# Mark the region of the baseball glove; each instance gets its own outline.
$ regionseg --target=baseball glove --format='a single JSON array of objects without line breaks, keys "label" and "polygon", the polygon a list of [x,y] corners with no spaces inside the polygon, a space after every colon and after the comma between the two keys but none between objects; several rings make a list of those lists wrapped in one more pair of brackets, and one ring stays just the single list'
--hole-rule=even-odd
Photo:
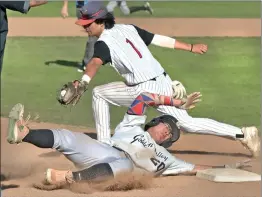
[{"label": "baseball glove", "polygon": [[69,105],[71,104],[72,106],[76,105],[79,101],[82,95],[87,89],[88,84],[85,82],[81,82],[78,80],[76,80],[72,82],[68,82],[68,83],[63,85],[63,86],[58,93],[57,98],[58,102],[63,105]]},{"label": "baseball glove", "polygon": [[172,81],[173,96],[175,99],[179,99],[186,98],[187,96],[186,90],[182,83],[176,80],[174,81]]}]

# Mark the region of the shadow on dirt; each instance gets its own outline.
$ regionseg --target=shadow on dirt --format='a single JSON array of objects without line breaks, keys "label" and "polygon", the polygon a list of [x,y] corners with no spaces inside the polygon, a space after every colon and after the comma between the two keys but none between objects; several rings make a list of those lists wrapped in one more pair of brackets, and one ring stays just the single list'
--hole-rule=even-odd
[{"label": "shadow on dirt", "polygon": [[[6,184],[1,184],[1,190],[9,189],[13,188],[17,188],[20,186],[15,184],[4,185]],[[8,180],[8,177],[5,175],[1,173],[1,182],[4,181]]]},{"label": "shadow on dirt", "polygon": [[230,153],[214,152],[203,151],[191,150],[169,150],[170,153],[175,154],[190,154],[194,155],[192,154],[199,155],[211,155],[226,156],[241,157],[245,157],[252,158],[252,156],[247,154],[239,153]]},{"label": "shadow on dirt", "polygon": [[10,189],[14,188],[18,188],[20,186],[15,184],[11,184],[7,185],[3,184],[1,186],[1,190]]},{"label": "shadow on dirt", "polygon": [[51,151],[53,152],[43,153],[38,156],[41,157],[58,157],[62,155],[63,154],[57,151]]}]

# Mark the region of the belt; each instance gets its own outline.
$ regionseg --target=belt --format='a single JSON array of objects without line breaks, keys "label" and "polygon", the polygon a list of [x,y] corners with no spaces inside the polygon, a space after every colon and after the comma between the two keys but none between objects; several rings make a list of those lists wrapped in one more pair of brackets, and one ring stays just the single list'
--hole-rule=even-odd
[{"label": "belt", "polygon": [[[136,86],[145,82],[147,81],[142,81],[144,82],[140,82],[136,84],[130,85],[127,86],[133,87],[131,86]],[[147,80],[150,81],[156,81],[156,78],[160,76],[157,76],[157,77]],[[165,76],[167,75],[165,72],[161,73]],[[127,85],[127,84],[126,83],[126,85]]]},{"label": "belt", "polygon": [[[150,81],[156,81],[156,79],[157,77],[150,79]],[[164,71],[163,74],[165,77],[167,75]]]}]

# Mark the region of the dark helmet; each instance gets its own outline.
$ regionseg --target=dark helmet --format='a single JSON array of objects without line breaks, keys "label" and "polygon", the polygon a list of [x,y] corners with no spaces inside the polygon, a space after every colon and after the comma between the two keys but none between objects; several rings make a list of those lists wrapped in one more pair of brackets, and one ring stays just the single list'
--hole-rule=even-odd
[{"label": "dark helmet", "polygon": [[158,125],[160,122],[165,123],[169,125],[171,129],[172,137],[169,139],[165,141],[161,144],[160,145],[166,148],[170,147],[170,146],[180,138],[180,129],[177,123],[178,122],[177,119],[170,115],[162,115],[158,117],[153,119],[145,125],[144,130],[146,131],[151,127]]}]

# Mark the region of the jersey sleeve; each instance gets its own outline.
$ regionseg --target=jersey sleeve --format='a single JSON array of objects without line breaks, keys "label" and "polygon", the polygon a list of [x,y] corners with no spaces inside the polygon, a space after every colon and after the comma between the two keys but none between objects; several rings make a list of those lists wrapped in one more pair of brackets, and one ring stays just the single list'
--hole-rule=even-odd
[{"label": "jersey sleeve", "polygon": [[13,10],[11,11],[16,11],[22,13],[27,13],[29,11],[30,7],[30,1],[0,1],[0,6],[6,9]]},{"label": "jersey sleeve", "polygon": [[105,42],[101,41],[97,41],[94,46],[94,51],[93,58],[100,58],[102,60],[103,64],[104,65],[110,62],[112,62],[111,59],[110,51],[108,47]]},{"label": "jersey sleeve", "polygon": [[138,27],[134,25],[133,25],[137,31],[139,35],[144,42],[147,46],[150,45],[154,37],[154,34]]},{"label": "jersey sleeve", "polygon": [[195,165],[187,162],[183,160],[177,158],[173,156],[171,157],[173,157],[173,161],[171,165],[169,165],[169,167],[161,174],[164,175],[174,175],[187,172],[192,171],[194,169]]},{"label": "jersey sleeve", "polygon": [[147,116],[145,115],[138,116],[136,115],[130,115],[126,113],[122,121],[123,122],[120,122],[117,126],[115,130],[115,133],[119,132],[130,131],[130,129],[135,127],[139,126],[139,127],[145,123]]}]

